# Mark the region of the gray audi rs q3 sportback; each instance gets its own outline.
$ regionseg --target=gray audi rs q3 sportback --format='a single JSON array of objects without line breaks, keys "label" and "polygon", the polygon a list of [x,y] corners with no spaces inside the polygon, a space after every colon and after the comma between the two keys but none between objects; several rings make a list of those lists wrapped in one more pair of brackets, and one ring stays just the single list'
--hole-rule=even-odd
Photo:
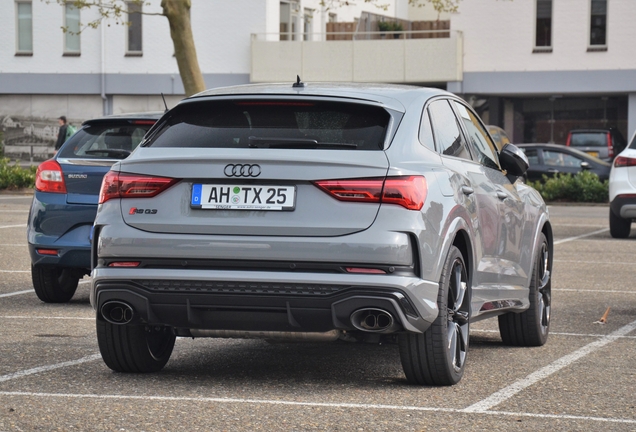
[{"label": "gray audi rs q3 sportback", "polygon": [[206,91],[182,101],[159,120],[129,158],[116,163],[104,177],[93,234],[91,303],[97,312],[97,337],[105,365],[120,372],[152,372],[162,369],[171,355],[176,337],[263,338],[268,340],[398,342],[404,372],[409,383],[449,386],[460,381],[465,369],[471,322],[497,316],[503,343],[519,346],[539,346],[545,344],[550,326],[552,250],[552,231],[546,207],[538,192],[517,180],[529,166],[524,154],[510,143],[498,151],[482,122],[466,102],[445,91],[407,86],[301,83],[239,86]]}]

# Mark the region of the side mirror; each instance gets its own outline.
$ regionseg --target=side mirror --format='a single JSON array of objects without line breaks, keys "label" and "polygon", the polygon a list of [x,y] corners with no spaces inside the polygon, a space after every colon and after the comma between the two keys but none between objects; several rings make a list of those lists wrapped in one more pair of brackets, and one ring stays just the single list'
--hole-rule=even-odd
[{"label": "side mirror", "polygon": [[529,163],[527,158],[523,151],[513,144],[507,142],[502,149],[499,155],[499,158],[502,168],[507,171],[508,175],[518,177],[523,175],[527,170],[529,166]]},{"label": "side mirror", "polygon": [[581,162],[580,166],[582,170],[589,170],[591,168],[589,162],[585,161]]}]

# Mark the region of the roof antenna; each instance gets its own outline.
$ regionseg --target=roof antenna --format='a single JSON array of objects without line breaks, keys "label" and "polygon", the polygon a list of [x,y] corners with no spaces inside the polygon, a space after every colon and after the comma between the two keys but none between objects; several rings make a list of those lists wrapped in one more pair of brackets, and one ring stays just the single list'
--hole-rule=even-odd
[{"label": "roof antenna", "polygon": [[163,93],[161,93],[162,98],[164,103],[165,109],[164,113],[168,111],[170,109],[168,109],[166,101]]},{"label": "roof antenna", "polygon": [[292,85],[293,88],[301,88],[305,87],[305,83],[302,82],[298,74],[297,76],[297,82]]}]

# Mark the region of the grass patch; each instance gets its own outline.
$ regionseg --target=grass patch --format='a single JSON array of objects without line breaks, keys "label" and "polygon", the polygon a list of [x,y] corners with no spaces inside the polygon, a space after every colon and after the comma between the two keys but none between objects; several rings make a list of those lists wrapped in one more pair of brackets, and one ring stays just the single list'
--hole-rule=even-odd
[{"label": "grass patch", "polygon": [[9,189],[30,188],[34,188],[35,178],[37,167],[33,166],[26,168],[22,168],[17,161],[11,166],[9,158],[0,158],[0,189]]}]

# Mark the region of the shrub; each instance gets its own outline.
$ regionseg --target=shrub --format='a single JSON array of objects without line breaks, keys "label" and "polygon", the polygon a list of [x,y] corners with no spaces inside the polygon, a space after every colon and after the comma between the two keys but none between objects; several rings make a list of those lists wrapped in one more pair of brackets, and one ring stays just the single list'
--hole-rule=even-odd
[{"label": "shrub", "polygon": [[34,165],[28,168],[23,168],[16,162],[12,165],[9,164],[10,160],[7,158],[0,158],[0,189],[33,188],[35,181],[35,174],[37,169]]},{"label": "shrub", "polygon": [[601,182],[596,174],[588,171],[583,171],[573,176],[570,174],[558,174],[552,177],[543,176],[543,181],[531,182],[527,183],[536,189],[546,201],[596,202],[601,203],[608,202],[609,196],[609,188],[608,181]]}]

